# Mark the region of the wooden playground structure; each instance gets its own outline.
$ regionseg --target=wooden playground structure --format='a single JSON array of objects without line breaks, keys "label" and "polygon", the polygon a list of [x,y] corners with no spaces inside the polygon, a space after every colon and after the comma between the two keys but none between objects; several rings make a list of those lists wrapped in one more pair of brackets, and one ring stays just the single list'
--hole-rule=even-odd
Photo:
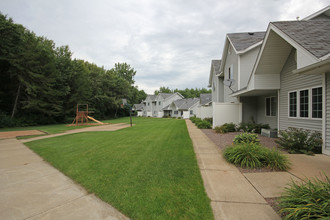
[{"label": "wooden playground structure", "polygon": [[[89,117],[89,113],[95,113],[92,111],[88,111],[88,104],[77,104],[76,110],[76,114],[75,118],[70,126],[90,125],[103,125],[106,123],[101,122],[90,116]],[[96,123],[89,123],[89,120],[91,120],[95,122]]]}]

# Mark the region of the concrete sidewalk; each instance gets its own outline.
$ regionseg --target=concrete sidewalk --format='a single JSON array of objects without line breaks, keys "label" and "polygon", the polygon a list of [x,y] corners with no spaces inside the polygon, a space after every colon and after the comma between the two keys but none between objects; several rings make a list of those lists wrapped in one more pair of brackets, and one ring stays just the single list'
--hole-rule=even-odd
[{"label": "concrete sidewalk", "polygon": [[[102,201],[92,194],[90,194],[70,179],[47,163],[40,157],[25,146],[19,141],[15,139],[0,140],[0,219],[4,219],[8,220],[13,219],[129,219],[108,204]],[[95,129],[106,129],[106,127],[92,127]],[[42,138],[51,137],[51,135]],[[86,128],[84,131],[90,130]]]},{"label": "concrete sidewalk", "polygon": [[61,136],[69,134],[79,133],[84,132],[105,131],[113,131],[125,128],[130,126],[129,124],[123,123],[117,123],[119,124],[100,125],[89,127],[77,129],[69,130],[62,133],[60,133],[48,135],[43,136],[19,140],[23,143],[24,143],[37,140],[53,137]]},{"label": "concrete sidewalk", "polygon": [[269,206],[263,197],[254,187],[239,171],[235,166],[226,162],[217,146],[200,130],[189,120],[186,120],[187,127],[192,141],[207,194],[211,200],[211,204],[215,219],[223,219],[227,220],[232,219],[256,220],[260,219],[264,220],[271,219],[280,219],[276,212]]}]

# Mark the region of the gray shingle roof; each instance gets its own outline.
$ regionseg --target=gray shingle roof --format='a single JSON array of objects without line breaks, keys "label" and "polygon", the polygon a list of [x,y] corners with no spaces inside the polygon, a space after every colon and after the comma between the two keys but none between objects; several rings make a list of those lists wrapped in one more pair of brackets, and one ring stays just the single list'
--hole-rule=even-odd
[{"label": "gray shingle roof", "polygon": [[263,40],[264,38],[265,32],[248,32],[244,33],[231,33],[227,34],[227,35],[232,43],[236,50],[237,52],[242,51],[255,44]]},{"label": "gray shingle roof", "polygon": [[211,64],[215,73],[215,74],[219,74],[220,72],[221,60],[212,60]]},{"label": "gray shingle roof", "polygon": [[193,105],[199,102],[199,98],[189,98],[187,99],[181,99],[174,101],[174,104],[177,106],[178,110],[186,110],[190,109]]},{"label": "gray shingle roof", "polygon": [[204,94],[200,94],[200,104],[202,105],[209,104],[212,100],[212,95],[211,93],[208,93]]},{"label": "gray shingle roof", "polygon": [[159,93],[163,99],[165,99],[173,95],[175,93]]},{"label": "gray shingle roof", "polygon": [[316,57],[320,58],[330,53],[330,20],[311,20],[307,21],[293,21],[271,22],[271,23],[300,45],[307,50]]},{"label": "gray shingle roof", "polygon": [[133,107],[134,110],[143,110],[143,108],[144,104],[140,103],[142,104],[134,104]]},{"label": "gray shingle roof", "polygon": [[151,101],[155,101],[156,99],[156,95],[147,95],[147,96],[146,100],[149,96],[149,98]]}]

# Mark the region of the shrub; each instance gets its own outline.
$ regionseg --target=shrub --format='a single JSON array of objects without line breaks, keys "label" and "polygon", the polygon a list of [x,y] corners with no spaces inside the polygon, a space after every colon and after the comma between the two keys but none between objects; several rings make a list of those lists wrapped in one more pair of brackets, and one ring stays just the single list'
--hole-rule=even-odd
[{"label": "shrub", "polygon": [[236,144],[239,144],[244,143],[248,144],[250,143],[255,144],[259,144],[260,140],[259,141],[258,136],[257,134],[249,133],[241,133],[243,134],[236,135],[233,141],[235,145]]},{"label": "shrub", "polygon": [[208,129],[212,128],[212,126],[210,122],[203,120],[202,120],[198,122],[197,121],[196,126],[200,129]]},{"label": "shrub", "polygon": [[273,170],[287,170],[289,167],[289,162],[287,157],[279,152],[275,150],[271,150],[262,146],[258,144],[251,144],[243,143],[241,144],[235,145],[231,147],[228,147],[225,149],[223,154],[225,159],[229,162],[241,167],[246,168],[256,168],[267,167]]},{"label": "shrub", "polygon": [[282,196],[279,200],[280,212],[285,215],[284,219],[327,219],[330,215],[329,195],[330,189],[330,181],[326,174],[324,180],[322,180],[317,178],[310,180],[306,183],[302,183],[298,184],[293,181],[289,186],[285,188],[285,191]]},{"label": "shrub", "polygon": [[211,117],[209,118],[204,118],[203,120],[207,121],[211,124],[213,124],[213,118]]},{"label": "shrub", "polygon": [[258,124],[254,122],[248,122],[250,123],[243,122],[239,124],[238,129],[239,130],[244,130],[242,131],[251,133],[256,133],[260,134],[262,128],[266,129],[270,129],[270,126],[267,124]]},{"label": "shrub", "polygon": [[289,129],[282,131],[280,131],[280,136],[278,140],[276,140],[277,145],[278,144],[284,149],[288,150],[289,153],[294,153],[292,154],[299,153],[309,154],[311,155],[314,153],[321,153],[322,147],[322,137],[321,133],[304,129],[293,128],[289,128]]},{"label": "shrub", "polygon": [[239,145],[234,145],[236,146],[226,148],[224,152],[224,156],[227,161],[241,167],[252,168],[258,168],[263,166],[262,162],[264,155],[262,147],[256,144],[241,144]]},{"label": "shrub", "polygon": [[223,125],[219,127],[217,126],[215,129],[216,132],[219,133],[223,133],[234,132],[236,131],[236,127],[234,123],[227,123],[223,124]]},{"label": "shrub", "polygon": [[269,150],[270,149],[266,149],[265,160],[266,163],[268,168],[274,170],[281,170],[285,171],[285,170],[289,169],[291,163],[290,162],[288,159],[288,157],[284,155],[277,150],[273,149]]}]

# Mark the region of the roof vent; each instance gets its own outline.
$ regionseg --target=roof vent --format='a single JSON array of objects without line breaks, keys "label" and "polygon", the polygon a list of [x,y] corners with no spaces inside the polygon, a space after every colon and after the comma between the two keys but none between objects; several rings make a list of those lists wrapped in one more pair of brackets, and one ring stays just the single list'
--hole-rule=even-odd
[{"label": "roof vent", "polygon": [[254,33],[252,32],[248,32],[249,35],[254,35]]}]

